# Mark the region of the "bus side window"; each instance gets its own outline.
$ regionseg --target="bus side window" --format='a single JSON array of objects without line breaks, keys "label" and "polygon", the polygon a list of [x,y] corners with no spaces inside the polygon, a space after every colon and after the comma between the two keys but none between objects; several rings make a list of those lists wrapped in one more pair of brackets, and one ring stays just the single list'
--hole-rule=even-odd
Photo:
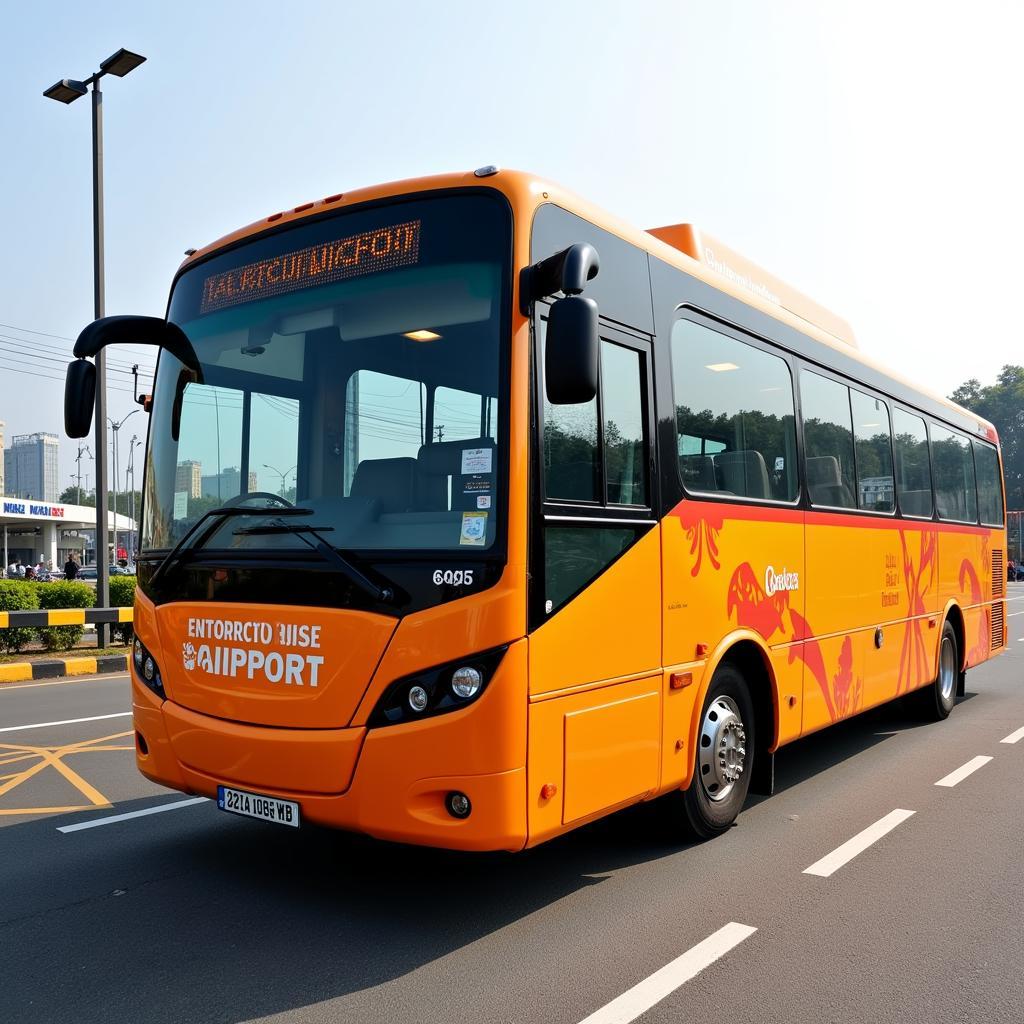
[{"label": "bus side window", "polygon": [[805,447],[807,483],[811,501],[815,505],[833,508],[856,508],[852,483],[855,479],[853,433],[849,390],[845,385],[804,369],[800,375],[801,401]]},{"label": "bus side window", "polygon": [[793,384],[788,364],[778,356],[687,319],[680,319],[674,324],[671,337],[672,370],[680,477],[688,492],[791,502],[797,498],[798,488]]},{"label": "bus side window", "polygon": [[940,519],[964,522],[977,522],[977,506],[975,473],[970,440],[965,436],[933,423],[931,423],[931,436],[932,460],[934,466],[936,503]]},{"label": "bus side window", "polygon": [[[598,503],[599,499],[601,465],[598,441],[598,396],[585,403],[562,405],[553,405],[547,401],[546,392],[542,383],[543,407],[543,452],[544,494],[549,499]],[[542,366],[546,331],[546,319],[540,319],[538,326],[540,337],[540,361]]]},{"label": "bus side window", "polygon": [[1002,528],[1004,523],[1003,499],[997,450],[993,445],[974,439],[974,450],[978,489],[980,521],[985,525]]},{"label": "bus side window", "polygon": [[859,509],[890,513],[895,510],[895,487],[894,483],[890,425],[888,407],[884,401],[851,389],[851,405],[853,414]]},{"label": "bus side window", "polygon": [[901,514],[924,518],[931,518],[933,509],[931,473],[929,458],[927,434],[924,421],[919,417],[897,408],[893,411],[894,444],[897,491]]}]

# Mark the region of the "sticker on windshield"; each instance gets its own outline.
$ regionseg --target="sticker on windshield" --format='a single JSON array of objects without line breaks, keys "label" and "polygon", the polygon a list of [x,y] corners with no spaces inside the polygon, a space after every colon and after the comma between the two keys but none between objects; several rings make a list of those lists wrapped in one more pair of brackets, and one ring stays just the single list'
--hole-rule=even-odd
[{"label": "sticker on windshield", "polygon": [[489,509],[491,506],[491,496],[489,495],[482,494],[477,496],[476,500],[477,508],[480,509]]},{"label": "sticker on windshield", "polygon": [[461,471],[463,475],[469,474],[490,473],[492,469],[492,448],[472,448],[461,450]]},{"label": "sticker on windshield", "polygon": [[460,545],[484,546],[486,542],[486,529],[488,513],[484,511],[471,511],[463,513],[460,537]]}]

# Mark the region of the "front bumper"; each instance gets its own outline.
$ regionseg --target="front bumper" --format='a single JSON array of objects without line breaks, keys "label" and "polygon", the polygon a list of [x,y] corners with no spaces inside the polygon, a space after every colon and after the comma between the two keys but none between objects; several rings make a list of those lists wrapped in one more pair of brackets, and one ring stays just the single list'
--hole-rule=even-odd
[{"label": "front bumper", "polygon": [[[519,850],[527,844],[525,642],[510,647],[487,691],[469,708],[417,722],[369,730],[362,726],[329,730],[287,729],[242,725],[203,715],[161,700],[132,675],[137,764],[141,773],[156,783],[215,799],[218,783],[298,801],[306,821],[362,833],[388,840],[464,850]],[[469,795],[474,810],[465,820],[451,817],[444,800],[453,789]]]}]

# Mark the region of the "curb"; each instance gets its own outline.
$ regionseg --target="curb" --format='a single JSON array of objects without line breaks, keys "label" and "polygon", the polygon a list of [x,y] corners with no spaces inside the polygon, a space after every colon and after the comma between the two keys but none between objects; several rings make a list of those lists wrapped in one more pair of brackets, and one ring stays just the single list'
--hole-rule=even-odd
[{"label": "curb", "polygon": [[69,676],[90,675],[125,672],[128,667],[128,655],[105,655],[97,657],[71,657],[64,659],[49,659],[30,662],[19,662],[0,664],[0,684],[60,678]]}]

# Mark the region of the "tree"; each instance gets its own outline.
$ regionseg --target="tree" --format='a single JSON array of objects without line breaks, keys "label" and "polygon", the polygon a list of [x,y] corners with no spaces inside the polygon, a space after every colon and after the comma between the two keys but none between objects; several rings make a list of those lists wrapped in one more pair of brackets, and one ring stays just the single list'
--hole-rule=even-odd
[{"label": "tree", "polygon": [[1024,366],[1008,364],[1002,368],[994,384],[983,386],[975,377],[965,381],[950,395],[951,399],[990,421],[996,427],[1001,443],[1006,492],[1006,505],[1009,510],[1024,510]]},{"label": "tree", "polygon": [[64,489],[61,493],[59,499],[61,503],[93,507],[95,506],[95,497],[93,491],[87,491],[83,488],[72,485]]}]

